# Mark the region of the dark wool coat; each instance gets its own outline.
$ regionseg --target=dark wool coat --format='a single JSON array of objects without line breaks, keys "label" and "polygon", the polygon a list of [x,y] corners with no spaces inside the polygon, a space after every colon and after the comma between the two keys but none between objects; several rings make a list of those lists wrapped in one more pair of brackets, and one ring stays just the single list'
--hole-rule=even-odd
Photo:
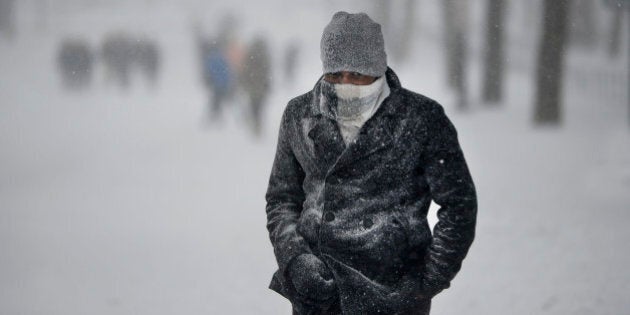
[{"label": "dark wool coat", "polygon": [[[336,123],[330,113],[320,107],[320,82],[312,91],[289,101],[282,118],[276,154],[266,196],[267,226],[279,267],[272,280],[270,287],[289,299],[300,314],[318,314],[329,305],[316,305],[299,297],[286,273],[290,261],[300,254],[311,253],[319,257],[333,272],[338,291],[338,299],[335,303],[344,314],[428,314],[431,298],[447,287],[457,272],[474,238],[477,207],[475,188],[458,141],[455,129],[437,102],[402,88],[395,73],[389,68],[386,77],[391,93],[361,129],[355,141],[346,147]],[[442,207],[438,211],[438,222],[432,234],[426,216],[432,200]]]}]

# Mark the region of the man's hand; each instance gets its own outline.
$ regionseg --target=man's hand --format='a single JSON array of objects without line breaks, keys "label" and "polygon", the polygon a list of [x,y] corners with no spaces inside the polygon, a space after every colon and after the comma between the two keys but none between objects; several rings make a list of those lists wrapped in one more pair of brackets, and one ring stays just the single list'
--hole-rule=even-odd
[{"label": "man's hand", "polygon": [[301,254],[295,258],[290,264],[288,268],[288,274],[297,292],[307,298],[318,301],[326,301],[333,297],[336,293],[336,288],[331,271],[328,268],[318,257],[312,254]]}]

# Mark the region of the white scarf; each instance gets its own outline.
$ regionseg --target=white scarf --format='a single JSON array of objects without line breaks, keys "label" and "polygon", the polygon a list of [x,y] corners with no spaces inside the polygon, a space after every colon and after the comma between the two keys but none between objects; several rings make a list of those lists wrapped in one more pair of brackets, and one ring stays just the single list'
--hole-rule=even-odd
[{"label": "white scarf", "polygon": [[363,125],[376,111],[385,98],[389,97],[390,91],[384,75],[371,84],[367,85],[334,84],[335,92],[337,97],[336,118],[341,134],[346,145],[354,141],[360,129]]},{"label": "white scarf", "polygon": [[334,85],[338,101],[337,102],[337,118],[343,120],[353,120],[364,114],[373,110],[382,91],[385,81],[385,77],[383,76],[368,85],[340,84]]}]

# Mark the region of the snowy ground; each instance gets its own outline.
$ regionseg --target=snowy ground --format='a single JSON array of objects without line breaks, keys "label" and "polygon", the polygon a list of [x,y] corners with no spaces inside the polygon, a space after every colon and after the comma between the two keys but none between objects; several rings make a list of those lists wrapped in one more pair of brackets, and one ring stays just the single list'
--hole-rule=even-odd
[{"label": "snowy ground", "polygon": [[[90,7],[71,6],[53,11],[48,30],[38,30],[26,11],[19,12],[23,33],[12,43],[0,42],[0,314],[289,314],[289,304],[266,286],[276,266],[265,227],[264,193],[274,151],[279,115],[289,98],[311,88],[319,74],[318,46],[321,29],[339,7],[326,2],[273,1],[271,6],[243,9],[237,0],[233,7],[189,0],[186,5],[159,1],[148,14],[145,1]],[[458,113],[454,108],[455,97],[444,86],[441,45],[434,40],[436,28],[416,33],[415,62],[396,68],[404,86],[442,102],[456,126],[479,193],[478,236],[452,287],[434,299],[434,314],[623,314],[629,312],[630,262],[627,245],[630,240],[630,126],[628,120],[628,59],[609,61],[600,56],[568,55],[569,78],[595,68],[599,74],[625,80],[597,87],[592,80],[567,79],[565,121],[561,128],[534,129],[531,122],[532,84],[529,71],[509,71],[506,101],[501,108],[486,109],[477,96],[479,63],[472,63],[472,110]],[[300,80],[287,85],[277,74],[264,136],[256,141],[240,123],[241,112],[231,111],[221,126],[211,126],[204,121],[206,96],[197,81],[190,19],[202,17],[208,26],[230,7],[247,19],[241,21],[243,38],[263,31],[271,40],[277,63],[281,45],[298,36],[304,45]],[[157,37],[164,49],[164,74],[157,91],[139,85],[125,94],[106,84],[98,71],[95,84],[85,93],[66,93],[61,89],[54,62],[58,41],[67,34],[84,35],[96,46],[105,32],[118,28],[137,29]],[[424,27],[437,19],[435,0],[420,17]],[[277,18],[282,11],[291,12],[286,19]]]}]

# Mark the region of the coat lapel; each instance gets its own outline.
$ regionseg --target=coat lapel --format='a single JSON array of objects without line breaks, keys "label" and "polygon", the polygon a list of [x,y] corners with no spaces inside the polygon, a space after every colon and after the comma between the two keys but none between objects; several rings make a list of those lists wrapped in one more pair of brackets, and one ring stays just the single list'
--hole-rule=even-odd
[{"label": "coat lapel", "polygon": [[313,144],[313,150],[316,161],[321,170],[325,173],[332,167],[345,149],[345,145],[336,122],[334,120],[319,114],[314,120],[314,124],[308,133],[308,136]]},{"label": "coat lapel", "polygon": [[336,167],[340,167],[351,164],[355,161],[388,147],[393,142],[393,134],[396,122],[395,116],[390,113],[390,108],[393,104],[388,97],[374,115],[363,125],[358,134],[355,141],[349,144],[347,149],[343,152],[338,161]]},{"label": "coat lapel", "polygon": [[316,164],[322,173],[326,174],[330,168],[334,165],[338,158],[346,148],[341,135],[340,131],[334,118],[331,114],[323,109],[320,103],[321,83],[321,76],[312,93],[312,98],[308,117],[303,122],[304,130],[310,142],[309,146],[314,157]]}]

